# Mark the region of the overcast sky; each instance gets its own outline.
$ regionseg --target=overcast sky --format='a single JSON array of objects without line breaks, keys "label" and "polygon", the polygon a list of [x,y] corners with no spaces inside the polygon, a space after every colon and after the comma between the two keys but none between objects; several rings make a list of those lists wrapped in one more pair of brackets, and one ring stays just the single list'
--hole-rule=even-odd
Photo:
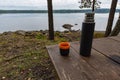
[{"label": "overcast sky", "polygon": [[[47,0],[0,0],[0,9],[47,9]],[[79,9],[79,5],[78,1],[80,0],[53,0],[53,8],[56,9]],[[110,5],[112,0],[98,0],[102,2],[101,7],[104,8],[110,8]],[[119,8],[120,6],[120,5],[118,6]]]}]

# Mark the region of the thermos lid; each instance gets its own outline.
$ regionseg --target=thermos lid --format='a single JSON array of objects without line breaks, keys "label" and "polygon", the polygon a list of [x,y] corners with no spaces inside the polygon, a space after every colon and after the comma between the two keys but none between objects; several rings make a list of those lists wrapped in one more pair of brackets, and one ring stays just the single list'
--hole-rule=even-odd
[{"label": "thermos lid", "polygon": [[94,14],[96,13],[92,12],[90,13],[85,13],[85,18],[84,22],[94,22]]}]

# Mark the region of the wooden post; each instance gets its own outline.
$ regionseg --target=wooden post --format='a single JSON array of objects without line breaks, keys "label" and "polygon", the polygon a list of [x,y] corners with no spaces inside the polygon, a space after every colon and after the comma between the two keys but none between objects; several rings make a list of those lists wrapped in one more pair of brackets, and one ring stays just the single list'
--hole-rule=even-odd
[{"label": "wooden post", "polygon": [[48,16],[49,28],[49,40],[54,40],[54,28],[53,17],[53,13],[52,4],[52,0],[47,0],[48,6]]}]

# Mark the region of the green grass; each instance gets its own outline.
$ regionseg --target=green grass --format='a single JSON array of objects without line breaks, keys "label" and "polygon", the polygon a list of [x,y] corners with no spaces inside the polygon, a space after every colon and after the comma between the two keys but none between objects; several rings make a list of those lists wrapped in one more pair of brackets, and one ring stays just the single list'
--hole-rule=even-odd
[{"label": "green grass", "polygon": [[104,33],[96,32],[94,34],[94,38],[103,38],[104,37]]}]

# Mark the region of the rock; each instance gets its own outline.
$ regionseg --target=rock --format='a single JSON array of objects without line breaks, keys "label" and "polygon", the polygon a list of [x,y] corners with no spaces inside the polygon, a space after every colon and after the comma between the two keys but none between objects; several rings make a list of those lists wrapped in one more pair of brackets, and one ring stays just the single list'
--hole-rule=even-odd
[{"label": "rock", "polygon": [[76,22],[74,25],[78,25]]},{"label": "rock", "polygon": [[29,31],[25,33],[25,36],[29,36],[31,38],[35,38],[37,34],[36,32]]},{"label": "rock", "polygon": [[47,35],[48,34],[48,30],[43,30],[45,31],[41,30],[40,31],[43,35]]},{"label": "rock", "polygon": [[26,31],[25,36],[30,36],[31,34],[31,32],[27,32]]},{"label": "rock", "polygon": [[13,33],[10,31],[6,32],[4,32],[3,35],[8,35]]},{"label": "rock", "polygon": [[64,33],[68,33],[70,32],[65,30]]},{"label": "rock", "polygon": [[23,35],[24,36],[26,32],[22,30],[17,30],[19,31],[14,32],[19,35]]},{"label": "rock", "polygon": [[69,30],[70,31],[72,30],[70,29],[74,26],[70,24],[64,24],[62,27]]},{"label": "rock", "polygon": [[2,79],[4,80],[6,77],[3,76]]}]

